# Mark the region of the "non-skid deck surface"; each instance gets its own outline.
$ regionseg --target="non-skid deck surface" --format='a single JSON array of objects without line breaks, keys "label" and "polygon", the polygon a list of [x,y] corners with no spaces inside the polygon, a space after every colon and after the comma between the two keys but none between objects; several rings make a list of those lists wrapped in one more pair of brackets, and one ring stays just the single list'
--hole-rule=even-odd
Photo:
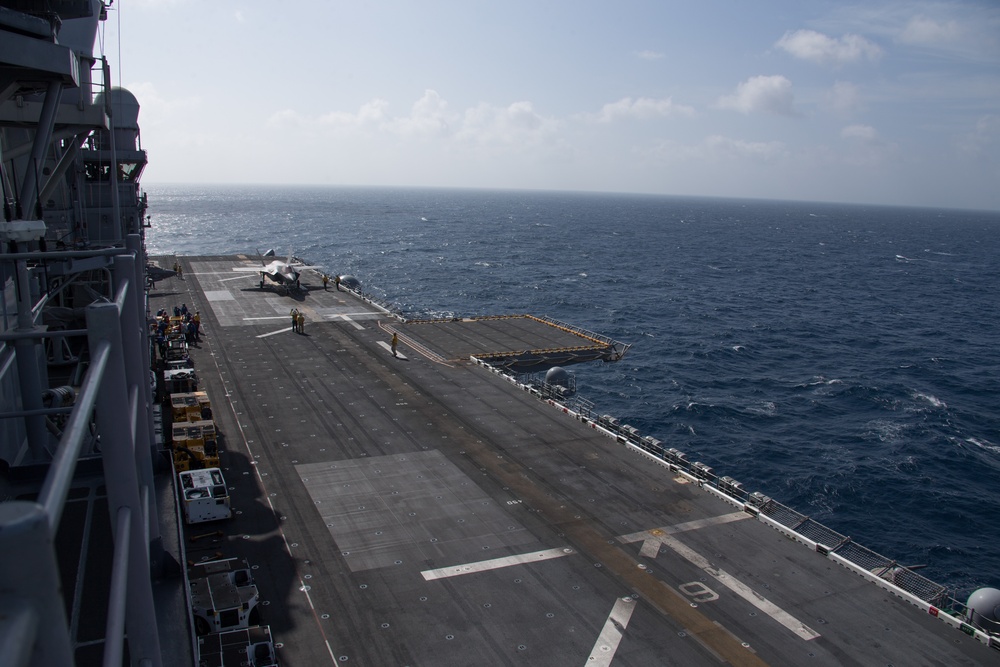
[{"label": "non-skid deck surface", "polygon": [[567,349],[584,349],[601,350],[607,348],[606,344],[582,334],[535,317],[519,316],[408,322],[398,327],[409,341],[449,361],[463,361],[474,355],[503,355],[512,353]]},{"label": "non-skid deck surface", "polygon": [[[259,290],[251,279],[232,276],[238,258],[181,258],[186,276],[157,283],[153,309],[182,302],[201,311],[206,337],[193,354],[222,435],[222,461],[237,515],[230,522],[189,527],[188,558],[246,557],[254,569],[282,665],[858,665],[984,664],[997,654],[719,500],[478,366],[441,364],[401,342],[399,359],[388,351],[389,328],[400,324],[351,295],[323,289],[316,276],[303,280],[306,291],[288,296]],[[293,306],[307,313],[305,335],[293,333],[284,318]]]}]

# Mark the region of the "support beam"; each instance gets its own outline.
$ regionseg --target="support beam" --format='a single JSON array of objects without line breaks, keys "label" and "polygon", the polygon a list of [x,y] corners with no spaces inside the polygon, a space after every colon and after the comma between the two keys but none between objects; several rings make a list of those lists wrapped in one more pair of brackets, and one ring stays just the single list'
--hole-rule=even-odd
[{"label": "support beam", "polygon": [[122,337],[122,325],[119,308],[128,300],[128,292],[134,285],[126,284],[117,292],[116,301],[91,304],[86,310],[87,326],[91,332],[90,343],[93,349],[105,342],[110,344],[111,352],[101,392],[97,400],[97,420],[100,433],[109,509],[116,512],[126,506],[130,511],[130,533],[128,543],[127,627],[130,654],[134,664],[149,659],[151,667],[161,667],[162,661],[153,598],[145,520],[137,471],[135,445],[131,428],[133,415],[122,415],[122,406],[129,406],[129,394]]},{"label": "support beam", "polygon": [[31,156],[22,179],[22,184],[19,199],[26,219],[37,219],[41,216],[34,215],[38,201],[39,186],[38,181],[40,170],[47,152],[50,148],[56,112],[62,95],[63,84],[59,81],[49,82],[43,105],[42,114],[36,129]]}]

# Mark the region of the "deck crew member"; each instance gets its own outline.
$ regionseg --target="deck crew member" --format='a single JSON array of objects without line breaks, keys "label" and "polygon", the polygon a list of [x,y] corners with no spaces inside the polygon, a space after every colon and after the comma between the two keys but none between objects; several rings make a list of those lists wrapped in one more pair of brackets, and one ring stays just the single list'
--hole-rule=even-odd
[{"label": "deck crew member", "polygon": [[297,316],[298,333],[304,334],[304,328],[305,318],[304,314],[300,311]]},{"label": "deck crew member", "polygon": [[341,278],[338,273],[335,277],[335,284],[337,291],[341,291],[340,285],[341,283]]},{"label": "deck crew member", "polygon": [[398,337],[395,331],[392,336],[391,343],[391,350],[394,357],[397,357],[397,353]]},{"label": "deck crew member", "polygon": [[297,333],[298,329],[298,313],[297,309],[293,308],[290,312],[292,323],[292,330]]},{"label": "deck crew member", "polygon": [[323,286],[325,291],[328,289],[329,277],[328,275],[324,273],[322,277]]}]

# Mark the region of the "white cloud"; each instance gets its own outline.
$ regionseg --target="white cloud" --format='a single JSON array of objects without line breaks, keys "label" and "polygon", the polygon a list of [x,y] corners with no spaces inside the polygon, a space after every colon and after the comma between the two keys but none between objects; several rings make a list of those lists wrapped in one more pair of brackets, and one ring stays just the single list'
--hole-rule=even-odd
[{"label": "white cloud", "polygon": [[755,142],[729,138],[719,135],[713,135],[706,138],[704,145],[710,155],[723,155],[764,160],[771,160],[782,156],[786,153],[785,145],[781,142]]},{"label": "white cloud", "polygon": [[265,123],[268,127],[277,128],[296,128],[301,126],[307,122],[299,113],[291,109],[283,109],[274,113],[267,119]]},{"label": "white cloud", "polygon": [[972,131],[959,138],[958,145],[962,151],[978,159],[995,162],[997,161],[996,152],[992,146],[1000,144],[1000,115],[983,115],[978,119]]},{"label": "white cloud", "polygon": [[[486,145],[524,146],[539,143],[552,134],[560,123],[536,112],[530,101],[519,101],[503,107],[482,103],[462,111],[452,111],[448,102],[435,91],[428,89],[412,106],[406,116],[394,116],[389,113],[389,104],[386,100],[377,98],[361,106],[357,112],[331,112],[319,118],[317,124],[320,128],[337,133],[352,134],[362,131],[372,134],[377,133],[403,140],[432,138],[447,139],[467,144]],[[273,115],[270,123],[280,123],[285,126],[304,127],[309,123],[289,109]]]},{"label": "white cloud", "polygon": [[831,89],[825,95],[825,100],[829,109],[838,114],[844,115],[848,115],[861,108],[861,96],[860,89],[853,83],[841,81],[837,81]]},{"label": "white cloud", "polygon": [[841,65],[856,62],[864,59],[875,60],[881,56],[882,51],[876,44],[856,34],[846,34],[839,38],[832,38],[816,31],[804,29],[786,33],[775,45],[797,58],[823,64]]},{"label": "white cloud", "polygon": [[636,57],[645,60],[657,60],[665,58],[666,54],[665,53],[649,50],[643,50],[641,51],[635,52]]},{"label": "white cloud", "polygon": [[356,112],[333,111],[318,118],[318,124],[322,127],[335,131],[340,130],[356,131],[361,130],[377,131],[403,138],[414,138],[452,134],[461,116],[449,110],[448,102],[435,91],[427,88],[421,98],[413,103],[409,114],[402,116],[392,116],[389,112],[389,102],[380,98],[375,98],[360,106]]},{"label": "white cloud", "polygon": [[898,144],[884,140],[873,126],[862,124],[854,124],[841,128],[840,137],[845,140],[842,151],[838,153],[840,164],[848,166],[861,166],[872,167],[896,161],[899,155]]},{"label": "white cloud", "polygon": [[646,154],[668,162],[686,165],[693,168],[697,165],[717,164],[721,162],[732,163],[748,160],[756,162],[781,160],[789,156],[788,150],[785,144],[779,141],[765,142],[758,142],[732,138],[721,135],[710,135],[698,144],[685,145],[672,141],[665,141],[653,146]]},{"label": "white cloud", "polygon": [[760,111],[778,115],[794,116],[798,115],[793,106],[794,98],[791,81],[780,75],[762,76],[753,77],[739,84],[734,94],[721,97],[717,103],[717,107],[725,109],[731,109],[747,114]]},{"label": "white cloud", "polygon": [[[899,45],[915,47],[959,59],[994,66],[1000,57],[1000,6],[995,2],[945,2],[937,0],[917,0],[908,3],[899,2],[856,4],[842,4],[832,11],[825,24],[831,30],[862,32]],[[893,55],[906,56],[906,50],[900,50]]]},{"label": "white cloud", "polygon": [[910,19],[899,35],[898,40],[904,43],[922,45],[933,45],[955,41],[961,36],[961,30],[958,23],[954,20],[942,21],[936,21],[920,14]]},{"label": "white cloud", "polygon": [[622,119],[646,119],[677,114],[688,116],[693,116],[695,112],[692,107],[674,104],[671,98],[658,99],[625,97],[616,102],[605,104],[599,113],[590,117],[598,122],[607,123]]},{"label": "white cloud", "polygon": [[977,134],[982,137],[989,137],[993,140],[1000,138],[1000,115],[985,115],[978,119],[976,126]]},{"label": "white cloud", "polygon": [[388,118],[387,114],[388,102],[383,99],[376,98],[362,105],[356,113],[342,112],[331,112],[320,117],[319,122],[323,125],[334,127],[342,127],[355,128],[380,124]]},{"label": "white cloud", "polygon": [[522,101],[513,103],[506,107],[498,107],[483,103],[465,111],[462,118],[460,130],[455,134],[458,139],[475,144],[514,145],[522,146],[536,144],[552,134],[558,125],[556,121],[544,117],[537,113],[530,102]]},{"label": "white cloud", "polygon": [[447,134],[453,127],[457,117],[449,112],[447,102],[435,90],[427,89],[422,97],[412,105],[410,116],[395,118],[386,123],[386,128],[395,133],[405,136],[421,136]]},{"label": "white cloud", "polygon": [[153,83],[146,82],[127,85],[129,89],[140,103],[140,126],[149,127],[170,122],[180,115],[198,113],[202,106],[201,97],[186,97],[175,95],[162,96]]},{"label": "white cloud", "polygon": [[856,124],[845,127],[841,130],[840,137],[847,139],[857,139],[868,142],[876,141],[878,137],[876,130],[872,126]]},{"label": "white cloud", "polygon": [[453,144],[513,146],[520,147],[539,144],[555,134],[561,124],[557,120],[543,116],[537,112],[530,101],[519,101],[503,107],[482,103],[462,111],[452,111],[448,102],[435,91],[429,89],[412,105],[408,115],[394,116],[389,111],[389,102],[378,97],[360,106],[356,112],[333,111],[317,118],[308,118],[291,109],[277,111],[267,120],[268,126],[293,129],[301,133],[315,132],[329,135],[358,138],[362,136],[373,137],[380,136],[393,142],[432,139],[448,141]]}]

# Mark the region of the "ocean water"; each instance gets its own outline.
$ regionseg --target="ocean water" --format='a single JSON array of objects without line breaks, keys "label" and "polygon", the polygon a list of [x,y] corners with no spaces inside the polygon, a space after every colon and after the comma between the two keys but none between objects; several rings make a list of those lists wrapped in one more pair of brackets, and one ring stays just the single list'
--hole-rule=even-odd
[{"label": "ocean water", "polygon": [[150,254],[226,254],[271,249],[361,279],[364,289],[410,318],[528,313],[553,317],[633,344],[624,361],[574,366],[580,394],[608,413],[735,478],[904,565],[927,565],[922,574],[965,595],[981,585],[1000,587],[998,488],[1000,484],[1000,213],[803,203],[599,194],[412,189],[177,186],[147,186],[152,224],[147,239]]}]

